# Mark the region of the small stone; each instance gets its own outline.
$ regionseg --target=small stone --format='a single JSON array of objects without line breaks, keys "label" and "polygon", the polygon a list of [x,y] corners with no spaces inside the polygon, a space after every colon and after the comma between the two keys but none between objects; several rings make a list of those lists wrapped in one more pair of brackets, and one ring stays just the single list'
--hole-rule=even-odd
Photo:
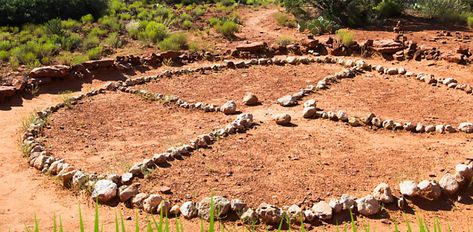
[{"label": "small stone", "polygon": [[460,124],[458,128],[461,132],[469,133],[473,133],[473,123],[468,122],[464,122]]},{"label": "small stone", "polygon": [[445,131],[449,132],[450,133],[455,133],[456,131],[456,130],[453,126],[449,125],[446,125],[445,127]]},{"label": "small stone", "polygon": [[[228,211],[229,211],[231,206],[230,202],[227,198],[220,196],[213,196],[212,198],[214,206],[215,214],[214,214],[216,218],[221,218],[226,215]],[[210,220],[210,211],[211,199],[210,197],[206,197],[199,202],[197,207],[198,211],[198,215],[202,218],[206,220]]]},{"label": "small stone", "polygon": [[168,215],[171,208],[171,203],[167,200],[162,200],[159,204],[156,209],[156,212],[159,214],[161,214],[161,211],[163,215]]},{"label": "small stone", "polygon": [[425,132],[428,133],[434,132],[436,128],[435,127],[434,125],[429,125],[425,126]]},{"label": "small stone", "polygon": [[172,192],[170,187],[166,186],[162,186],[161,188],[160,186],[160,192],[164,194],[171,194]]},{"label": "small stone", "polygon": [[425,131],[425,126],[423,124],[419,123],[417,123],[415,130],[417,133],[424,133]]},{"label": "small stone", "polygon": [[394,121],[392,120],[385,120],[385,122],[384,120],[382,124],[383,128],[384,128],[388,130],[390,130],[394,129]]},{"label": "small stone", "polygon": [[139,184],[136,183],[129,186],[124,185],[119,188],[119,197],[121,202],[123,202],[127,201],[135,196],[139,193]]},{"label": "small stone", "polygon": [[188,201],[189,202],[184,202],[180,208],[181,215],[186,219],[191,219],[197,216],[198,215],[198,211],[195,203]]},{"label": "small stone", "polygon": [[277,225],[279,224],[281,220],[283,215],[283,211],[275,206],[265,203],[261,203],[256,210],[256,213],[262,222],[269,225]]},{"label": "small stone", "polygon": [[287,210],[287,215],[288,215],[291,222],[294,223],[300,223],[304,221],[304,215],[301,208],[299,206],[295,205],[291,205]]},{"label": "small stone", "polygon": [[294,106],[298,104],[297,100],[292,96],[291,95],[287,95],[282,97],[278,99],[277,98],[277,103],[281,105],[282,106],[287,107]]},{"label": "small stone", "polygon": [[237,213],[238,214],[242,214],[240,213],[244,212],[247,207],[246,203],[245,203],[239,199],[232,199],[230,205],[231,203],[231,210]]},{"label": "small stone", "polygon": [[309,210],[304,210],[303,214],[304,212],[304,215],[305,221],[309,222],[313,222],[316,218],[316,217],[315,213],[311,210],[307,209]]},{"label": "small stone", "polygon": [[228,115],[235,114],[236,112],[236,103],[233,101],[229,101],[227,102],[223,105],[222,105],[220,109],[224,114]]},{"label": "small stone", "polygon": [[444,133],[445,131],[445,126],[443,125],[436,125],[435,127],[435,131],[438,133]]},{"label": "small stone", "polygon": [[398,73],[402,75],[406,74],[407,72],[407,71],[404,67],[400,67],[398,70]]},{"label": "small stone", "polygon": [[288,114],[280,114],[273,116],[274,121],[275,119],[276,124],[285,126],[290,125],[291,120],[291,116]]},{"label": "small stone", "polygon": [[368,195],[364,197],[356,200],[357,210],[359,213],[365,216],[371,216],[377,214],[380,210],[381,208],[379,203],[372,195]]},{"label": "small stone", "polygon": [[417,186],[415,182],[411,180],[407,180],[402,182],[399,184],[401,194],[406,196],[413,197],[417,195],[418,194],[418,190]]},{"label": "small stone", "polygon": [[471,180],[473,176],[473,166],[471,165],[462,164],[458,164],[455,166],[456,174],[467,180]]},{"label": "small stone", "polygon": [[438,199],[441,195],[442,191],[441,187],[434,181],[430,180],[422,180],[417,186],[419,190],[419,194],[417,195],[421,196],[426,199],[430,200],[434,200]]},{"label": "small stone", "polygon": [[133,178],[133,174],[129,172],[122,174],[121,179],[121,183],[125,185],[130,185],[132,182]]},{"label": "small stone", "polygon": [[458,190],[460,186],[456,179],[454,175],[447,173],[440,179],[439,184],[443,191],[448,194],[451,195],[455,194]]},{"label": "small stone", "polygon": [[254,106],[259,104],[259,100],[256,95],[255,95],[251,93],[247,93],[243,98],[242,102],[246,105],[249,106]]},{"label": "small stone", "polygon": [[143,206],[143,202],[149,195],[145,193],[140,193],[138,194],[134,197],[133,197],[131,201],[132,205],[136,208],[142,208]]},{"label": "small stone", "polygon": [[354,127],[358,127],[363,125],[361,119],[357,117],[352,116],[352,117],[349,118],[348,123],[350,126]]},{"label": "small stone", "polygon": [[258,219],[256,212],[253,209],[249,208],[246,211],[241,214],[240,218],[244,223],[252,225],[257,224],[255,223],[259,220]]},{"label": "small stone", "polygon": [[316,105],[316,100],[312,99],[308,100],[303,104],[304,108],[310,107],[314,107],[315,109]]},{"label": "small stone", "polygon": [[398,73],[398,69],[393,67],[391,68],[386,69],[386,72],[385,73],[389,75],[397,75]]},{"label": "small stone", "polygon": [[343,122],[348,122],[348,118],[347,114],[343,111],[339,110],[341,111],[338,111],[337,116],[338,120],[342,121]]},{"label": "small stone", "polygon": [[342,205],[338,199],[332,199],[329,201],[329,205],[332,209],[334,214],[335,213],[338,213],[342,211],[343,209],[343,203]]},{"label": "small stone", "polygon": [[312,208],[312,210],[316,216],[322,220],[329,220],[331,219],[333,214],[332,212],[332,208],[328,203],[324,201],[320,201],[320,202],[315,203]]},{"label": "small stone", "polygon": [[314,118],[317,112],[317,111],[315,107],[305,107],[303,110],[303,118],[308,118],[306,119]]},{"label": "small stone", "polygon": [[374,190],[372,195],[375,199],[384,203],[387,204],[391,203],[393,201],[393,197],[391,189],[388,184],[384,183],[380,183]]},{"label": "small stone", "polygon": [[356,198],[352,196],[345,194],[343,194],[340,199],[339,203],[343,205],[342,209],[345,210],[353,209],[356,203]]},{"label": "small stone", "polygon": [[91,195],[92,200],[94,200],[98,198],[98,201],[102,203],[107,203],[113,199],[117,194],[117,186],[113,181],[104,179],[100,180],[95,183],[94,188]]},{"label": "small stone", "polygon": [[150,194],[143,202],[143,210],[148,213],[155,213],[156,211],[157,206],[160,204],[163,199],[160,195],[156,194]]},{"label": "small stone", "polygon": [[173,205],[169,211],[170,214],[173,215],[178,216],[180,213],[180,205],[178,204],[174,205]]}]

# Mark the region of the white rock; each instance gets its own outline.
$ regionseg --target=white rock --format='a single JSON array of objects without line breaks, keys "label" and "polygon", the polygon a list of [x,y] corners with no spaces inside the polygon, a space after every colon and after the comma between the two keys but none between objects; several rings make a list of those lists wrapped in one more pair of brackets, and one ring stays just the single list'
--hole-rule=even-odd
[{"label": "white rock", "polygon": [[443,125],[436,125],[435,127],[435,131],[438,133],[444,133],[445,131],[445,126]]},{"label": "white rock", "polygon": [[241,214],[240,218],[244,223],[252,225],[255,224],[258,220],[257,214],[256,213],[253,209],[249,208],[246,211]]},{"label": "white rock", "polygon": [[348,121],[348,117],[346,113],[345,112],[340,110],[339,112],[338,110],[337,116],[340,121],[346,122]]},{"label": "white rock", "polygon": [[413,197],[417,195],[418,194],[418,190],[417,186],[415,182],[411,180],[405,180],[407,181],[402,181],[399,185],[401,194],[406,196]]},{"label": "white rock", "polygon": [[304,221],[304,215],[301,208],[299,206],[295,205],[291,205],[287,210],[287,215],[288,215],[291,222],[294,223],[299,223]]},{"label": "white rock", "polygon": [[316,100],[312,99],[308,100],[303,104],[304,108],[311,107],[316,107]]},{"label": "white rock", "polygon": [[280,104],[280,105],[285,107],[294,106],[298,104],[297,100],[292,96],[291,95],[287,95],[282,97],[278,99],[277,98],[277,103]]},{"label": "white rock", "polygon": [[329,220],[333,217],[332,208],[327,202],[323,201],[319,201],[321,202],[318,202],[313,205],[312,210],[316,216],[322,220]]},{"label": "white rock", "polygon": [[309,210],[305,210],[304,213],[304,217],[307,222],[311,222],[315,220],[316,218],[316,217],[315,213],[311,210],[307,209]]},{"label": "white rock", "polygon": [[380,183],[374,190],[372,195],[375,199],[384,203],[387,204],[391,203],[393,201],[393,197],[391,189],[388,184],[384,183]]},{"label": "white rock", "polygon": [[251,93],[247,93],[243,98],[242,102],[246,105],[249,106],[253,106],[259,104],[259,100],[256,95],[255,95]]},{"label": "white rock", "polygon": [[104,179],[100,180],[95,183],[93,191],[92,190],[91,198],[95,201],[96,198],[98,198],[98,201],[102,203],[106,203],[113,199],[117,194],[117,186],[113,181]]},{"label": "white rock", "polygon": [[430,200],[434,200],[438,199],[441,195],[442,191],[441,187],[434,181],[430,180],[422,180],[417,186],[419,190],[419,195],[426,199]]},{"label": "white rock", "polygon": [[178,204],[174,205],[173,205],[169,211],[170,214],[172,215],[176,215],[176,216],[180,214],[180,205]]},{"label": "white rock", "polygon": [[197,216],[198,214],[197,208],[194,202],[188,201],[189,202],[184,202],[180,208],[181,215],[185,218],[187,219],[191,219]]},{"label": "white rock", "polygon": [[444,192],[451,195],[455,194],[458,190],[460,186],[455,177],[451,174],[447,173],[440,179],[439,184],[441,188],[442,188]]},{"label": "white rock", "polygon": [[386,72],[385,73],[389,75],[397,75],[398,73],[398,69],[394,67],[386,69]]},{"label": "white rock", "polygon": [[247,207],[246,203],[245,203],[239,199],[234,199],[232,200],[231,201],[231,210],[239,214],[245,211]]},{"label": "white rock", "polygon": [[156,209],[156,212],[160,215],[162,210],[163,215],[168,215],[170,212],[171,207],[171,203],[167,200],[162,200],[159,204]]},{"label": "white rock", "polygon": [[224,114],[228,115],[235,114],[236,112],[236,103],[233,101],[229,101],[227,102],[223,105],[222,105],[220,109]]},{"label": "white rock", "polygon": [[457,128],[461,131],[467,133],[473,133],[473,123],[467,122],[462,122],[464,123],[460,123],[459,127]]},{"label": "white rock", "polygon": [[335,213],[338,213],[342,211],[343,209],[343,203],[342,205],[338,199],[332,199],[329,201],[329,205],[332,209],[334,214]]},{"label": "white rock", "polygon": [[342,209],[345,210],[353,209],[356,204],[356,197],[355,197],[345,194],[344,193],[341,197],[339,202],[343,205]]},{"label": "white rock", "polygon": [[357,211],[361,214],[365,216],[369,216],[377,214],[380,210],[380,208],[381,208],[379,203],[372,195],[368,195],[364,197],[356,200],[357,207]]},{"label": "white rock", "polygon": [[472,179],[473,175],[473,166],[471,165],[461,164],[457,164],[455,168],[457,174],[462,177],[468,180]]},{"label": "white rock", "polygon": [[[216,214],[214,214],[216,218],[221,218],[227,214],[231,207],[231,203],[230,202],[227,198],[220,196],[212,196],[215,213]],[[199,202],[197,206],[198,211],[198,215],[202,218],[206,220],[210,220],[210,213],[211,199],[210,197],[206,197]]]}]

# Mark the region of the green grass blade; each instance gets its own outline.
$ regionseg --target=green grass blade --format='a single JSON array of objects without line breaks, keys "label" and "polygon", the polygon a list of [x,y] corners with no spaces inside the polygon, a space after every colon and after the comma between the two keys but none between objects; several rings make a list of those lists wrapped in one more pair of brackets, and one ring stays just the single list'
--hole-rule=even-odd
[{"label": "green grass blade", "polygon": [[161,207],[160,214],[160,218],[158,232],[163,232],[163,221],[164,219],[163,210],[162,208],[164,207]]},{"label": "green grass blade", "polygon": [[301,227],[301,232],[305,232],[305,226],[303,222],[303,217],[300,217],[301,221],[300,219]]},{"label": "green grass blade", "polygon": [[205,232],[204,223],[202,219],[200,221],[200,230],[201,232]]},{"label": "green grass blade", "polygon": [[355,222],[353,213],[352,212],[351,208],[350,207],[349,214],[350,212],[350,216],[352,231],[354,232],[358,231],[357,230]]},{"label": "green grass blade", "polygon": [[99,219],[98,204],[98,197],[96,198],[95,207],[95,217],[94,228],[94,232],[99,232]]},{"label": "green grass blade", "polygon": [[122,232],[126,232],[124,221],[122,211],[120,210],[121,225],[122,231]]},{"label": "green grass blade", "polygon": [[59,232],[63,232],[64,231],[62,222],[62,218],[60,215],[59,220],[60,221],[59,228]]},{"label": "green grass blade", "polygon": [[84,232],[85,231],[84,226],[83,219],[81,211],[80,204],[79,205],[79,218],[80,232]]},{"label": "green grass blade", "polygon": [[39,232],[39,223],[35,214],[35,232]]},{"label": "green grass blade", "polygon": [[213,232],[215,231],[214,228],[214,222],[215,224],[214,218],[215,214],[214,216],[215,211],[213,199],[213,193],[210,198],[210,215],[209,228],[209,232]]},{"label": "green grass blade", "polygon": [[394,226],[395,224],[395,232],[400,232],[398,226],[398,225],[395,221]]},{"label": "green grass blade", "polygon": [[151,217],[153,221],[153,223],[157,231],[159,231],[159,227],[157,222],[156,221],[154,216],[151,216]]},{"label": "green grass blade", "polygon": [[148,217],[147,219],[147,232],[153,232],[153,229],[150,221]]},{"label": "green grass blade", "polygon": [[117,213],[115,210],[115,230],[116,232],[120,232],[119,229],[119,225]]},{"label": "green grass blade", "polygon": [[182,222],[179,218],[176,218],[177,221],[178,219],[180,226],[180,231],[183,232],[184,232],[184,228]]},{"label": "green grass blade", "polygon": [[169,222],[168,217],[166,212],[165,219],[165,230],[166,232],[170,232]]},{"label": "green grass blade", "polygon": [[135,232],[140,232],[139,223],[138,215],[138,211],[135,211]]},{"label": "green grass blade", "polygon": [[57,232],[57,229],[56,216],[54,212],[53,217],[53,231],[56,232]]}]

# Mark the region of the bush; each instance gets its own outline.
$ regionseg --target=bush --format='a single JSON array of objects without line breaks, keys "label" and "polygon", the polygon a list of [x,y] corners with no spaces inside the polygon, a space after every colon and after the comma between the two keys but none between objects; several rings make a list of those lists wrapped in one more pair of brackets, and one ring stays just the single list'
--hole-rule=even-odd
[{"label": "bush", "polygon": [[469,16],[468,18],[467,16],[467,24],[469,28],[473,28],[473,16]]},{"label": "bush", "polygon": [[303,24],[312,34],[317,35],[323,34],[326,33],[333,33],[340,28],[340,25],[336,22],[320,16],[319,18],[312,20],[308,21],[305,25]]},{"label": "bush", "polygon": [[187,47],[187,37],[185,34],[181,33],[174,33],[159,43],[159,46],[160,50],[167,51],[171,50],[174,51],[175,51],[188,48]]},{"label": "bush", "polygon": [[103,24],[108,29],[112,31],[118,31],[121,29],[121,25],[117,18],[116,18],[112,16],[105,16],[99,19],[99,23]]},{"label": "bush", "polygon": [[161,41],[168,36],[168,29],[164,24],[160,23],[153,22],[149,22],[146,26],[144,32],[142,32],[141,37],[142,38],[147,41],[155,43]]},{"label": "bush", "polygon": [[94,19],[93,15],[89,14],[85,15],[81,17],[81,22],[84,24],[89,24],[93,22],[94,20]]},{"label": "bush", "polygon": [[93,15],[96,19],[105,13],[108,7],[108,0],[3,0],[0,5],[0,25],[21,25],[27,23],[39,24],[55,18],[68,19],[68,18],[79,19],[83,16],[89,14]]},{"label": "bush", "polygon": [[82,39],[80,35],[76,33],[70,33],[69,35],[62,38],[61,43],[62,49],[69,51],[72,51],[80,47],[80,46]]},{"label": "bush", "polygon": [[197,6],[196,8],[192,10],[192,15],[197,18],[198,17],[199,17],[205,14],[207,10],[205,7],[201,6]]},{"label": "bush", "polygon": [[90,49],[87,51],[88,58],[91,60],[97,60],[101,58],[103,50],[103,47],[101,46],[97,46],[97,47]]},{"label": "bush", "polygon": [[59,64],[70,65],[75,65],[80,64],[88,60],[90,60],[89,59],[88,55],[78,54],[67,52],[63,52],[65,53],[62,53],[56,57],[55,56],[55,61],[59,63]]},{"label": "bush", "polygon": [[0,50],[0,61],[8,61],[9,56],[10,56],[8,51],[2,50]]},{"label": "bush", "polygon": [[83,42],[83,46],[84,50],[88,50],[92,48],[96,47],[100,44],[100,40],[97,36],[90,34],[89,34]]},{"label": "bush", "polygon": [[223,23],[215,25],[215,27],[216,31],[226,37],[234,37],[235,35],[235,33],[239,31],[239,27],[238,24],[232,21],[224,21]]},{"label": "bush", "polygon": [[281,46],[286,46],[292,43],[294,39],[292,37],[283,35],[279,37],[276,42]]},{"label": "bush", "polygon": [[52,35],[63,35],[64,33],[64,31],[62,27],[62,23],[61,20],[57,19],[51,19],[53,20],[49,20],[44,26],[45,26],[45,32]]},{"label": "bush", "polygon": [[106,44],[113,48],[118,49],[116,48],[121,48],[123,45],[123,43],[118,34],[119,33],[114,32],[109,35],[105,41]]},{"label": "bush", "polygon": [[294,20],[290,19],[288,15],[285,13],[279,12],[275,14],[274,17],[276,20],[278,25],[284,27],[288,27],[292,28],[296,27],[296,22]]},{"label": "bush", "polygon": [[192,22],[189,20],[185,20],[182,24],[183,27],[187,29],[191,29],[193,26]]},{"label": "bush", "polygon": [[348,47],[352,45],[353,43],[353,34],[347,30],[345,29],[341,29],[336,31],[336,34],[340,42],[344,45]]},{"label": "bush", "polygon": [[401,15],[403,9],[403,5],[397,0],[383,0],[374,8],[380,18],[385,18],[393,17]]},{"label": "bush", "polygon": [[436,20],[449,22],[454,21],[464,21],[465,17],[461,14],[469,10],[469,6],[464,2],[460,0],[420,0],[418,4],[419,9],[422,14],[426,17],[436,19]]}]

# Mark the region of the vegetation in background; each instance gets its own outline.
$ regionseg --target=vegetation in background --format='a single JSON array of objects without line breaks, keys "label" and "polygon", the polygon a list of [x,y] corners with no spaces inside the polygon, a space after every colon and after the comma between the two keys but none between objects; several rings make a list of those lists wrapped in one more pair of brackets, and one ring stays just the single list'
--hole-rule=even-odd
[{"label": "vegetation in background", "polygon": [[446,22],[464,22],[467,18],[468,14],[471,10],[471,6],[468,1],[462,0],[419,0],[415,7],[417,9],[426,17]]},{"label": "vegetation in background", "polygon": [[400,16],[403,10],[403,6],[401,2],[398,0],[383,0],[377,4],[374,8],[377,13],[378,16],[382,18],[388,18],[393,17]]},{"label": "vegetation in background", "polygon": [[278,25],[284,27],[295,28],[297,25],[296,21],[291,18],[290,17],[287,13],[279,12],[275,14],[274,13],[274,17]]},{"label": "vegetation in background", "polygon": [[347,47],[351,46],[353,43],[353,34],[346,29],[340,29],[336,31],[336,33],[337,37],[340,42]]},{"label": "vegetation in background", "polygon": [[290,36],[284,35],[280,35],[282,36],[278,37],[277,41],[276,41],[278,45],[282,46],[286,46],[290,44],[294,41],[294,38]]}]

